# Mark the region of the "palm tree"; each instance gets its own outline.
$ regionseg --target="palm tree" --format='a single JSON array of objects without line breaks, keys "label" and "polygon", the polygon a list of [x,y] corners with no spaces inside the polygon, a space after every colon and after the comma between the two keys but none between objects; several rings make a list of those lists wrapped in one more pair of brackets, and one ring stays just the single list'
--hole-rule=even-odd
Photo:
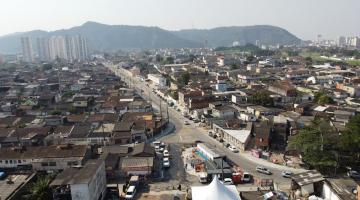
[{"label": "palm tree", "polygon": [[41,176],[37,178],[37,181],[31,184],[28,189],[28,194],[24,195],[23,197],[24,199],[33,200],[49,200],[53,199],[52,192],[49,186],[52,180],[53,179],[49,176]]}]

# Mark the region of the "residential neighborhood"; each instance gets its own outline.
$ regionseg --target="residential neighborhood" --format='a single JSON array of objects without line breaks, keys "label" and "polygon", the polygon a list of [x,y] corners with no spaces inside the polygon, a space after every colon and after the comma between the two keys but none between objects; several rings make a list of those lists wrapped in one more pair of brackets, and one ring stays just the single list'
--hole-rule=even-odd
[{"label": "residential neighborhood", "polygon": [[182,1],[116,1],[112,0],[94,1],[33,1],[5,0],[1,3],[0,56],[0,200],[360,200],[360,30],[355,21],[359,18],[360,1],[350,0],[345,2],[324,0],[290,1],[286,0],[216,1],[212,0]]}]

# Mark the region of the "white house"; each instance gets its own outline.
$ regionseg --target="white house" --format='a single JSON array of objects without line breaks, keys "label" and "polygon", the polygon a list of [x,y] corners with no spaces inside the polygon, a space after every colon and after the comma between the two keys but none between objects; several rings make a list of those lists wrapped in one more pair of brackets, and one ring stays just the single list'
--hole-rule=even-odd
[{"label": "white house", "polygon": [[223,129],[224,139],[228,142],[241,150],[245,150],[250,140],[250,138],[251,130],[231,130]]},{"label": "white house", "polygon": [[[65,196],[71,197],[72,200],[101,200],[105,198],[106,192],[106,181],[105,162],[101,159],[88,161],[84,167],[79,169],[77,168],[70,168],[65,170],[56,177],[50,185],[53,190],[53,196],[56,198],[62,198]],[[70,192],[68,189],[65,188],[70,188]]]},{"label": "white house", "polygon": [[154,85],[157,85],[159,87],[165,87],[166,85],[166,78],[159,74],[148,74],[148,79],[152,81]]}]

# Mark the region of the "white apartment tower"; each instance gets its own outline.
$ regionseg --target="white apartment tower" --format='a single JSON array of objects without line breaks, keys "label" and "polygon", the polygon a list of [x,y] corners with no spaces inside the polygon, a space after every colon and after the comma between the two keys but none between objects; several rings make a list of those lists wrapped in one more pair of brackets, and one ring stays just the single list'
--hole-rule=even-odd
[{"label": "white apartment tower", "polygon": [[54,60],[59,58],[62,59],[66,60],[68,59],[67,55],[65,39],[63,36],[54,36],[50,38],[50,56],[51,60]]},{"label": "white apartment tower", "polygon": [[[81,60],[85,60],[89,57],[89,52],[87,42],[85,38],[79,35],[75,36],[70,36],[53,36],[49,38],[38,38],[38,51],[40,60],[43,61],[54,60],[58,58],[63,59],[68,61]],[[46,55],[50,55],[47,57],[50,59],[45,59]]]},{"label": "white apartment tower", "polygon": [[23,60],[26,62],[32,62],[34,61],[34,57],[31,41],[29,37],[21,37],[21,42],[22,50]]},{"label": "white apartment tower", "polygon": [[39,59],[41,61],[49,61],[51,60],[50,53],[50,48],[49,39],[47,38],[37,38],[37,43]]}]

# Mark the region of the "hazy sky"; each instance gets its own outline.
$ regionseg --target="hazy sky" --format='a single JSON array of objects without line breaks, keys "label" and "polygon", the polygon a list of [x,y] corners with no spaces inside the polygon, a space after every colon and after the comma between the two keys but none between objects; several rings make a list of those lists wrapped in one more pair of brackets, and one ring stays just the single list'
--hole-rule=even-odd
[{"label": "hazy sky", "polygon": [[173,30],[193,28],[210,28],[220,26],[229,26],[234,25],[238,26],[264,24],[279,26],[288,30],[302,39],[315,39],[317,34],[322,34],[324,38],[335,38],[340,35],[350,36],[355,35],[360,36],[360,0],[0,0],[0,35],[16,32],[34,30],[32,29],[55,30],[80,25],[87,21],[94,21],[109,24],[144,25],[149,26],[158,26],[162,28]]}]

